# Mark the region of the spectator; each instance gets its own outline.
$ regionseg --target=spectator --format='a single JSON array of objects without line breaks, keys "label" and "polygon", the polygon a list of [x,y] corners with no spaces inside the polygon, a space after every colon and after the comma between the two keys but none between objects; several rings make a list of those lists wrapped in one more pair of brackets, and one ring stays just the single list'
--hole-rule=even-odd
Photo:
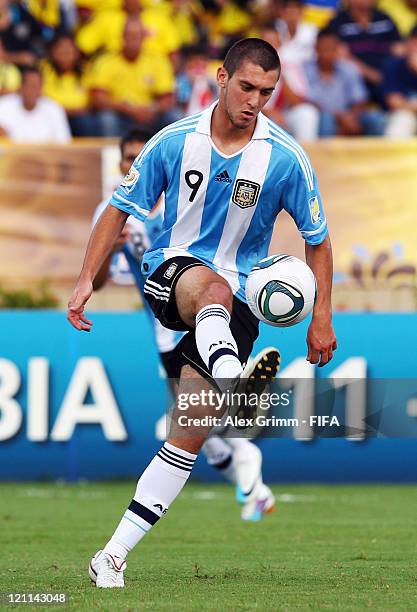
[{"label": "spectator", "polygon": [[390,113],[386,131],[386,136],[393,138],[407,138],[417,134],[417,25],[411,32],[406,42],[406,53],[404,58],[397,58],[392,60],[386,69],[383,87],[387,106],[391,112]]},{"label": "spectator", "polygon": [[382,135],[384,130],[384,112],[376,110],[366,110],[365,105],[368,95],[364,81],[355,65],[348,61],[339,58],[339,50],[340,40],[332,31],[324,30],[319,33],[316,46],[316,59],[306,63],[305,68],[309,91],[308,98],[320,110],[319,136],[324,137],[339,135],[350,136],[362,134],[371,135]]},{"label": "spectator", "polygon": [[239,39],[246,36],[247,32],[251,26],[253,18],[245,0],[236,1],[224,0],[202,0],[199,12],[198,13],[201,26],[204,31],[206,39],[214,54],[221,55],[225,55],[228,48]]},{"label": "spectator", "polygon": [[185,48],[182,53],[183,59],[183,66],[176,78],[177,88],[176,96],[179,107],[180,115],[185,116],[191,115],[200,112],[208,106],[218,97],[218,93],[216,80],[210,69],[210,64],[203,45],[195,46]]},{"label": "spectator", "polygon": [[317,35],[317,29],[313,24],[303,21],[303,4],[302,0],[283,0],[283,4],[282,17],[276,21],[275,26],[279,33],[281,41],[280,54],[280,60],[292,63],[301,63],[312,58],[314,54],[314,47]]},{"label": "spectator", "polygon": [[61,105],[66,111],[73,136],[91,136],[97,134],[93,116],[89,112],[89,93],[79,51],[70,35],[63,34],[56,37],[50,45],[49,59],[44,61],[42,65],[43,81],[43,90],[44,94]]},{"label": "spectator", "polygon": [[83,7],[84,15],[91,15],[81,25],[76,35],[77,45],[84,54],[91,55],[99,51],[109,51],[120,52],[123,45],[123,32],[128,19],[139,20],[146,32],[146,38],[143,42],[144,50],[150,53],[169,54],[178,49],[181,43],[180,39],[163,7],[159,5],[144,7],[141,0],[123,0],[121,8],[116,10],[104,10],[98,11],[86,10],[87,7]]},{"label": "spectator", "polygon": [[37,57],[43,53],[45,43],[53,37],[53,30],[39,23],[28,11],[21,3],[14,3],[9,0],[0,0],[0,37],[7,55],[7,60],[20,66],[27,65],[35,65]]},{"label": "spectator", "polygon": [[0,96],[15,91],[19,88],[20,84],[20,75],[19,71],[16,66],[7,60],[7,55],[5,52],[1,39],[0,40]]},{"label": "spectator", "polygon": [[173,71],[171,64],[165,55],[151,54],[142,50],[142,45],[145,35],[143,27],[137,19],[131,18],[127,21],[124,31],[122,52],[118,53],[109,53],[97,59],[91,70],[89,80],[93,106],[96,111],[101,136],[119,136],[126,132],[136,123],[144,123],[152,126],[159,127],[170,120],[168,113],[173,104],[173,94],[175,86]]},{"label": "spectator", "polygon": [[283,7],[283,0],[267,0],[266,4],[263,11],[263,18],[262,23],[263,27],[276,27],[278,22],[278,21],[282,19]]},{"label": "spectator", "polygon": [[379,0],[378,4],[378,8],[388,14],[395,23],[402,37],[407,37],[415,25],[417,25],[417,0]]},{"label": "spectator", "polygon": [[171,0],[171,2],[165,4],[166,8],[166,13],[172,28],[176,35],[176,40],[173,41],[173,46],[172,50],[176,50],[185,46],[189,46],[197,44],[198,40],[198,33],[196,23],[196,10],[194,10],[194,4],[188,0]]},{"label": "spectator", "polygon": [[[284,57],[281,63],[281,76],[272,95],[263,111],[274,121],[286,129],[299,141],[308,142],[316,139],[318,134],[319,113],[315,107],[306,100],[307,89],[307,82],[300,62],[291,62]],[[262,39],[272,45],[280,55],[281,43],[280,36],[276,29],[269,27],[263,29],[260,35]]]},{"label": "spectator", "polygon": [[340,39],[345,43],[345,58],[354,62],[365,80],[371,100],[379,104],[382,102],[381,85],[384,65],[391,56],[393,45],[401,40],[398,31],[393,21],[384,13],[375,8],[376,0],[348,0],[348,8],[340,11],[333,20],[331,20],[328,27],[337,34]]},{"label": "spectator", "polygon": [[60,105],[46,97],[42,97],[42,77],[40,71],[33,67],[22,69],[22,79],[20,92],[6,95],[0,98],[0,134],[7,137],[16,142],[51,142],[64,143],[69,141],[71,137],[67,119],[64,111]]}]

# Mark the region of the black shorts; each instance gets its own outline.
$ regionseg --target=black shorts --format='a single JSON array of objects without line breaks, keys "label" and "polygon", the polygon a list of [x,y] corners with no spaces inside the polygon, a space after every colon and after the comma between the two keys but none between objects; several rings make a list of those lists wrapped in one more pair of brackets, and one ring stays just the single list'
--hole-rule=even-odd
[{"label": "black shorts", "polygon": [[166,375],[168,379],[179,379],[181,371],[181,354],[178,349],[179,343],[175,348],[168,352],[160,353],[160,358],[165,371]]},{"label": "black shorts", "polygon": [[[197,349],[195,337],[195,328],[190,327],[182,321],[177,308],[175,296],[175,286],[183,272],[192,267],[206,265],[195,257],[180,256],[169,259],[159,266],[155,272],[149,276],[144,287],[144,294],[155,316],[164,327],[178,331],[188,331],[174,350],[169,352],[163,360],[169,378],[179,378],[182,365],[190,365],[205,377],[211,378],[210,374]],[[254,342],[258,336],[259,321],[252,313],[247,305],[234,296],[231,316],[230,329],[238,347],[239,357],[242,363],[246,363],[253,347]]]}]

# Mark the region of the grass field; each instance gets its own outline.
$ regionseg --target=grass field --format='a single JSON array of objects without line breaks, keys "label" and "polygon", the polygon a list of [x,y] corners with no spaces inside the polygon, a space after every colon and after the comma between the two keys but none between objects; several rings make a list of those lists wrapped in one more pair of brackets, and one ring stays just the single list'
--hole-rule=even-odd
[{"label": "grass field", "polygon": [[67,592],[70,603],[61,607],[45,606],[41,609],[90,610],[242,610],[355,610],[369,608],[380,610],[417,610],[417,487],[383,486],[279,486],[274,489],[279,499],[277,511],[258,524],[242,523],[228,486],[189,485],[164,518],[129,557],[125,590],[98,590],[91,585],[86,572],[89,558],[107,540],[134,491],[133,483],[83,485],[21,484],[0,485],[0,591],[29,592]]}]

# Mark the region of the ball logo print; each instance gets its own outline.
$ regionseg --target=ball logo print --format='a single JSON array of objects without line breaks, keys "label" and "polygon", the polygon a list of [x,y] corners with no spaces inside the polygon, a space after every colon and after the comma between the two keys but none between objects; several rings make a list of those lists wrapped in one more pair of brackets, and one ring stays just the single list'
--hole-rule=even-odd
[{"label": "ball logo print", "polygon": [[316,294],[316,281],[313,273],[307,264],[296,257],[281,254],[262,259],[252,269],[248,277],[245,290],[248,305],[255,316],[262,321],[276,327],[286,327],[294,325],[304,319],[311,311],[314,305]]},{"label": "ball logo print", "polygon": [[[304,299],[302,293],[294,287],[282,281],[270,281],[265,286],[260,293],[258,299],[258,305],[259,309],[269,321],[284,323],[290,324],[301,313],[304,306]],[[293,308],[284,315],[278,315],[274,312],[274,308],[271,302],[273,301],[277,293],[281,293],[289,298],[288,306]],[[285,299],[282,295],[280,299]]]}]

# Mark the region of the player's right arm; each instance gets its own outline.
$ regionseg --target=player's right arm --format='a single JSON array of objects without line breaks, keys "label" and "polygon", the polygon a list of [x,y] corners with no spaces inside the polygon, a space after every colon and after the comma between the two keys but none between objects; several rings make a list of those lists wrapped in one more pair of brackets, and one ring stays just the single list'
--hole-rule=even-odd
[{"label": "player's right arm", "polygon": [[122,230],[129,214],[113,206],[108,206],[100,217],[93,230],[88,243],[82,269],[75,288],[68,304],[67,317],[69,321],[76,329],[84,331],[90,331],[92,322],[85,317],[84,312],[85,306],[93,291],[93,281],[98,272],[111,251]]},{"label": "player's right arm", "polygon": [[67,318],[76,329],[90,331],[92,323],[84,315],[84,308],[93,290],[93,280],[109,254],[116,240],[119,236],[129,215],[132,215],[140,220],[144,221],[165,188],[167,179],[161,153],[160,146],[161,137],[157,134],[147,144],[136,159],[127,175],[113,194],[107,207],[94,228],[89,241],[82,270],[76,286],[69,302]]},{"label": "player's right arm", "polygon": [[129,231],[126,225],[116,240],[109,254],[104,261],[93,280],[93,290],[96,291],[102,288],[106,284],[110,277],[111,266],[114,255],[120,251],[129,240]]}]

